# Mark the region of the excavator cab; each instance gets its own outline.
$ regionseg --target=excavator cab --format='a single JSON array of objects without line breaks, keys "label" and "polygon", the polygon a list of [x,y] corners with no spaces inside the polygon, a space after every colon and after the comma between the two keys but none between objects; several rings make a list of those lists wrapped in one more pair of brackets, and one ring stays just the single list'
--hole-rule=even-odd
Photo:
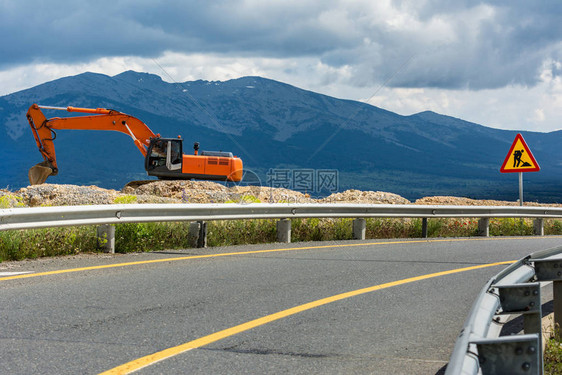
[{"label": "excavator cab", "polygon": [[157,177],[160,179],[196,179],[226,181],[241,181],[243,173],[242,161],[229,152],[215,151],[199,151],[199,143],[194,143],[194,154],[188,155],[182,153],[182,138],[168,138],[152,137],[150,140],[145,159],[145,168],[148,175]]},{"label": "excavator cab", "polygon": [[145,168],[148,174],[149,175],[156,176],[160,178],[177,178],[182,170],[182,139],[178,138],[151,138],[145,161]]}]

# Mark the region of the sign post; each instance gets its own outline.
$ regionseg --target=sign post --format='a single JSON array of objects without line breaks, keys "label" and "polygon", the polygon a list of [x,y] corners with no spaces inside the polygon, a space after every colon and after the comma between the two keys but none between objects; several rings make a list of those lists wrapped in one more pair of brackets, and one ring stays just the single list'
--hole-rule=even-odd
[{"label": "sign post", "polygon": [[523,173],[521,172],[519,172],[519,196],[520,206],[523,206]]},{"label": "sign post", "polygon": [[540,167],[526,143],[521,134],[517,134],[505,159],[500,169],[500,173],[510,173],[519,172],[519,197],[520,205],[523,206],[523,172],[535,172],[540,171]]}]

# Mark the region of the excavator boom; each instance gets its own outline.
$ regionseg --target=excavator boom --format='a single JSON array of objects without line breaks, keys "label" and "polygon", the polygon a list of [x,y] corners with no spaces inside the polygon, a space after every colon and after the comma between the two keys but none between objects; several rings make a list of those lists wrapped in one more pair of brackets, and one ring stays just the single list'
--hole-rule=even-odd
[{"label": "excavator boom", "polygon": [[[193,178],[238,181],[242,178],[242,161],[238,158],[232,156],[222,157],[219,164],[217,157],[198,155],[181,155],[181,139],[171,139],[161,140],[160,134],[154,134],[146,124],[134,117],[114,110],[101,108],[55,107],[32,104],[27,113],[27,117],[38,148],[43,157],[44,161],[32,167],[29,171],[29,180],[32,185],[44,183],[49,176],[58,174],[58,170],[54,142],[56,135],[55,130],[61,129],[118,131],[131,137],[135,145],[145,158],[145,168],[148,174],[164,178],[188,179]],[[46,118],[41,109],[49,109],[88,114],[84,116]],[[166,151],[166,155],[161,156],[160,150]]]},{"label": "excavator boom", "polygon": [[[86,108],[41,106],[34,103],[27,112],[27,117],[38,147],[43,157],[44,161],[31,168],[28,174],[31,185],[44,183],[48,177],[58,173],[54,143],[56,136],[55,129],[107,130],[118,131],[131,136],[139,151],[145,156],[151,138],[157,137],[145,124],[136,118],[117,111],[102,108],[92,109]],[[42,108],[92,114],[91,116],[84,116],[47,119],[41,110]]]}]

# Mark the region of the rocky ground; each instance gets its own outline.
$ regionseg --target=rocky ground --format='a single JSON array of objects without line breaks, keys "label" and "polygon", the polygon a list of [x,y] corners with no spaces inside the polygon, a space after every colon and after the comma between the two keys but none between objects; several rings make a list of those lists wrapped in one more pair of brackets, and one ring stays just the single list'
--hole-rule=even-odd
[{"label": "rocky ground", "polygon": [[[24,206],[32,207],[46,205],[50,206],[65,205],[129,203],[229,203],[242,201],[246,202],[277,203],[349,203],[372,204],[411,204],[436,205],[486,205],[490,206],[507,205],[517,205],[517,202],[486,200],[476,200],[467,198],[447,196],[439,196],[425,197],[412,202],[396,194],[386,192],[350,190],[333,194],[325,198],[319,199],[314,199],[303,193],[287,189],[277,188],[248,186],[244,187],[239,186],[229,187],[222,184],[208,181],[155,181],[134,181],[129,183],[120,191],[100,188],[96,186],[85,186],[50,184],[30,186],[16,191],[0,190],[0,208]],[[539,205],[539,203],[529,202],[525,205]]]}]

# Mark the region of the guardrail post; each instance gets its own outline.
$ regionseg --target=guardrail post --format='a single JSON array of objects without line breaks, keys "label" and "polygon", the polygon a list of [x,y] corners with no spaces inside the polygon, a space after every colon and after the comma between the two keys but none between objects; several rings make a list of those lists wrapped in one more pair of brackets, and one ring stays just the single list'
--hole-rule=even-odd
[{"label": "guardrail post", "polygon": [[353,220],[353,225],[352,238],[355,240],[365,240],[366,234],[366,220],[363,218],[357,218]]},{"label": "guardrail post", "polygon": [[534,230],[534,234],[538,236],[544,236],[544,219],[542,218],[535,218],[533,222]]},{"label": "guardrail post", "polygon": [[191,222],[189,227],[188,238],[188,242],[191,247],[198,248],[207,248],[207,223],[203,221],[198,221],[196,222]]},{"label": "guardrail post", "polygon": [[206,248],[207,246],[207,222],[203,221],[199,221],[199,235],[197,241],[197,248]]},{"label": "guardrail post", "polygon": [[422,218],[422,232],[421,237],[423,238],[427,238],[428,236],[428,218]]},{"label": "guardrail post", "polygon": [[553,297],[554,319],[554,325],[558,324],[562,328],[562,259],[538,259],[534,260],[530,260],[534,262],[535,274],[538,281],[553,281]]},{"label": "guardrail post", "polygon": [[562,281],[558,280],[553,281],[553,298],[554,316],[554,320],[555,328],[557,324],[562,330]]},{"label": "guardrail post", "polygon": [[[540,282],[505,285],[494,285],[493,287],[498,289],[499,297],[502,310],[499,314],[519,314],[523,315],[523,328],[524,334],[537,334],[537,345],[533,345],[535,351],[541,354],[537,365],[535,366],[523,368],[524,373],[542,374],[542,307],[541,303]],[[511,358],[507,357],[506,362],[513,362],[515,359],[512,354]],[[517,356],[522,353],[517,348],[514,353]],[[515,374],[520,372],[500,372],[499,373],[511,373]],[[532,372],[528,372],[533,368],[537,368]],[[538,353],[532,353],[534,356]]]},{"label": "guardrail post", "polygon": [[291,241],[291,220],[289,219],[282,219],[277,222],[277,241],[283,243],[290,243]]},{"label": "guardrail post", "polygon": [[189,246],[196,249],[199,236],[200,224],[199,222],[190,222],[189,226],[188,239]]},{"label": "guardrail post", "polygon": [[518,335],[501,337],[497,339],[486,339],[473,341],[472,343],[477,345],[478,358],[483,375],[502,374],[528,374],[539,375],[543,374],[543,370],[540,346],[540,334],[532,334],[530,335]]},{"label": "guardrail post", "polygon": [[498,289],[500,301],[502,309],[501,314],[523,314],[523,319],[524,333],[529,334],[536,333],[541,335],[542,329],[542,311],[540,287],[540,282],[508,285],[495,285],[494,287]]},{"label": "guardrail post", "polygon": [[107,253],[115,253],[115,226],[107,224],[97,226],[97,231],[98,247]]},{"label": "guardrail post", "polygon": [[489,218],[480,218],[478,221],[478,236],[489,237]]}]

